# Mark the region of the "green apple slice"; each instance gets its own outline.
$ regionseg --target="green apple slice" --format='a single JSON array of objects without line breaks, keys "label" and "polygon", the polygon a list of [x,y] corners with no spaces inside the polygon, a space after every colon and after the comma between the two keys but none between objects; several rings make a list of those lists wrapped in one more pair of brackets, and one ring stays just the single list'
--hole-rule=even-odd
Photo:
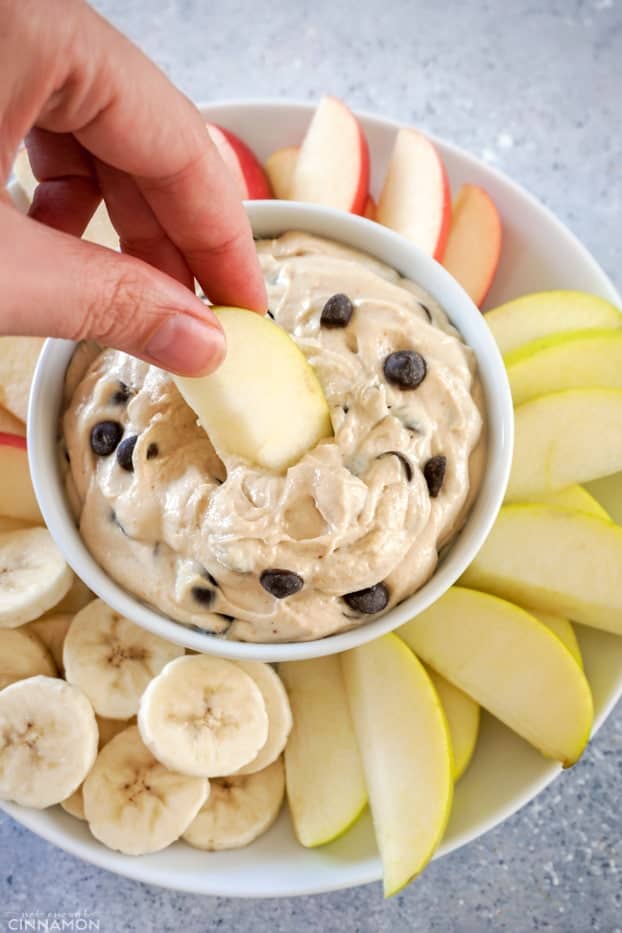
[{"label": "green apple slice", "polygon": [[555,334],[584,329],[622,327],[622,316],[615,306],[601,298],[582,292],[558,290],[530,294],[501,305],[485,314],[485,318],[502,353],[507,353],[534,340]]},{"label": "green apple slice", "polygon": [[215,373],[200,378],[174,377],[181,394],[193,410],[219,454],[237,456],[269,470],[281,471],[296,462],[323,439],[332,435],[330,412],[321,386],[314,371],[292,338],[269,318],[241,308],[215,307],[215,311],[223,327],[227,342],[227,356]]},{"label": "green apple slice", "polygon": [[285,750],[286,793],[295,833],[300,843],[307,848],[328,843],[344,833],[357,820],[367,803],[367,791],[338,656],[329,656],[300,662],[284,662],[279,665],[279,672],[288,693],[293,716],[293,726]]},{"label": "green apple slice", "polygon": [[574,628],[569,620],[559,616],[539,611],[532,610],[531,614],[543,624],[554,634],[559,638],[574,658],[578,664],[583,670],[583,660]]},{"label": "green apple slice", "polygon": [[572,484],[590,480],[622,470],[622,389],[585,388],[568,390],[542,396],[520,406],[515,411],[515,441],[512,467],[506,495],[507,501],[522,501],[538,498]]},{"label": "green apple slice", "polygon": [[505,355],[504,359],[506,366],[514,404],[520,405],[538,396],[571,388],[594,387],[622,388],[622,329],[593,329],[546,337],[531,342]]},{"label": "green apple slice", "polygon": [[394,894],[408,883],[424,868],[442,839],[450,812],[453,793],[451,744],[445,717],[436,692],[423,666],[396,636],[389,634],[343,654],[341,660],[355,730],[362,757],[375,833],[383,865],[385,897]]},{"label": "green apple slice", "polygon": [[593,713],[591,692],[584,674],[562,642],[534,617],[519,607],[489,594],[459,587],[453,587],[433,605],[398,630],[398,634],[422,659],[545,755],[569,766],[578,760],[590,736]]},{"label": "green apple slice", "polygon": [[561,615],[583,624],[622,635],[622,588],[620,584],[620,569],[622,565],[622,529],[613,522],[582,513],[540,504],[523,504],[503,507],[483,547],[459,581],[463,585],[498,595],[531,609]]},{"label": "green apple slice", "polygon": [[480,712],[480,707],[472,698],[431,668],[426,668],[429,676],[438,695],[447,720],[453,753],[453,777],[456,783],[463,774],[473,757],[479,732]]},{"label": "green apple slice", "polygon": [[596,498],[580,485],[574,484],[547,495],[542,500],[543,504],[547,504],[586,513],[605,520],[611,520],[609,514]]},{"label": "green apple slice", "polygon": [[587,490],[598,502],[606,511],[613,521],[622,524],[622,473],[615,473],[587,483]]}]

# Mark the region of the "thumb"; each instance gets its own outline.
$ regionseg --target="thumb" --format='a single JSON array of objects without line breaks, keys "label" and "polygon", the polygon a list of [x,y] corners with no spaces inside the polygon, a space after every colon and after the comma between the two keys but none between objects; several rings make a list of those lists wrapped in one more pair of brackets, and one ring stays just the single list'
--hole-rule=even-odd
[{"label": "thumb", "polygon": [[224,336],[215,314],[185,286],[142,261],[81,240],[48,227],[22,215],[0,201],[0,241],[3,245],[3,259],[0,269],[0,334],[60,337],[75,340],[88,338],[125,351],[178,374],[196,376],[214,370],[225,356]]}]

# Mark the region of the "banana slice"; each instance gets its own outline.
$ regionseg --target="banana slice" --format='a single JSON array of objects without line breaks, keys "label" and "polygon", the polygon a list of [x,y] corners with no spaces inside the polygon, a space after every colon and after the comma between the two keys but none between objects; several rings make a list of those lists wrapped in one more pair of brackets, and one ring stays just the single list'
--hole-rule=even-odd
[{"label": "banana slice", "polygon": [[0,799],[11,800],[21,805],[39,809],[56,804],[70,796],[80,785],[92,767],[97,753],[98,731],[92,707],[82,691],[62,680],[44,676],[34,676],[6,687],[0,694]]},{"label": "banana slice", "polygon": [[141,740],[137,727],[131,726],[113,738],[101,751],[83,786],[84,810],[91,831],[96,838],[110,848],[131,855],[139,855],[158,851],[173,843],[186,830],[205,802],[209,793],[209,783],[205,778],[185,776],[168,770],[156,760]]},{"label": "banana slice", "polygon": [[66,680],[82,688],[90,700],[97,714],[108,718],[127,720],[137,712],[140,698],[151,679],[157,675],[168,662],[184,655],[184,649],[148,632],[121,616],[97,598],[74,617],[65,640],[63,654]]},{"label": "banana slice", "polygon": [[268,738],[254,759],[235,773],[241,775],[252,774],[265,768],[277,759],[284,750],[293,722],[291,709],[287,693],[276,671],[268,664],[255,661],[236,661],[237,665],[252,678],[261,691],[268,716]]},{"label": "banana slice", "polygon": [[56,615],[49,615],[44,618],[33,621],[23,628],[22,631],[27,631],[33,634],[40,640],[50,653],[60,674],[64,673],[63,657],[63,647],[65,639],[73,618],[72,614],[60,614]]},{"label": "banana slice", "polygon": [[285,784],[283,761],[279,758],[265,769],[248,775],[235,775],[224,778],[213,779],[210,783],[210,794],[208,799],[183,835],[183,839],[196,848],[212,851],[216,850],[240,848],[246,846],[266,831],[272,825],[279,813],[283,801]]},{"label": "banana slice", "polygon": [[149,685],[141,698],[137,723],[143,740],[158,760],[171,769],[185,774],[209,777],[231,774],[254,759],[268,738],[268,718],[261,691],[251,677],[232,662],[203,655],[190,655],[171,661]]},{"label": "banana slice", "polygon": [[[98,749],[100,750],[118,734],[136,722],[135,717],[126,721],[105,718],[96,715],[96,720],[99,734]],[[72,816],[82,821],[86,820],[84,811],[83,790],[82,784],[70,797],[60,803],[61,807]]]},{"label": "banana slice", "polygon": [[74,576],[54,542],[47,529],[36,527],[0,534],[0,627],[14,628],[37,618],[60,601],[71,586]]},{"label": "banana slice", "polygon": [[20,629],[0,629],[0,690],[18,681],[37,675],[46,675],[54,678],[57,674],[55,665],[50,654],[40,639],[30,632]]}]

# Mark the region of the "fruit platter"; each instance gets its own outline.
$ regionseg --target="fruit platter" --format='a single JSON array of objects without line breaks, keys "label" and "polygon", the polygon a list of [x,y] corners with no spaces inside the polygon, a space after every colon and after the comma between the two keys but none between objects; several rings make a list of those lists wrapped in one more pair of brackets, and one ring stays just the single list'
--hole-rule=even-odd
[{"label": "fruit platter", "polygon": [[[486,542],[460,580],[428,608],[392,633],[344,653],[272,665],[212,658],[157,638],[106,606],[72,573],[44,527],[29,476],[25,435],[29,389],[42,340],[0,338],[0,560],[7,584],[0,579],[0,805],[27,828],[83,859],[131,878],[184,891],[235,897],[289,896],[344,888],[383,879],[386,897],[415,881],[429,861],[469,842],[510,816],[577,760],[622,693],[622,592],[618,580],[622,552],[622,335],[619,296],[593,258],[547,210],[512,182],[460,150],[413,127],[350,111],[346,104],[326,96],[318,105],[286,102],[226,102],[202,107],[209,132],[246,200],[273,198],[323,204],[387,226],[445,266],[484,316],[503,356],[515,408],[515,449],[506,498]],[[23,153],[15,166],[14,198],[26,205],[35,185]],[[116,249],[106,211],[99,209],[84,235]],[[443,476],[429,472],[429,495],[438,495]],[[200,709],[205,688],[214,700],[208,716]],[[38,745],[38,766],[28,755]]]}]

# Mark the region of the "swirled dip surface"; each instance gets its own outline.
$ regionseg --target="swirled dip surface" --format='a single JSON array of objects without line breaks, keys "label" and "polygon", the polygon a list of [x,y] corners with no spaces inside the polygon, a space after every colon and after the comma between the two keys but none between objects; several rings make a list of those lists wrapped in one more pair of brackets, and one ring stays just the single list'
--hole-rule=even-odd
[{"label": "swirled dip surface", "polygon": [[[291,334],[316,370],[330,407],[335,437],[321,443],[281,476],[215,451],[167,373],[114,350],[76,356],[68,374],[64,437],[70,460],[70,481],[84,541],[100,564],[119,583],[172,618],[227,637],[251,641],[288,641],[319,637],[361,624],[416,591],[432,574],[441,548],[459,528],[479,480],[482,451],[482,406],[473,357],[436,302],[420,288],[368,256],[302,233],[289,233],[275,240],[257,243],[275,322]],[[423,358],[426,374],[416,388],[399,385],[400,373],[418,381]],[[350,320],[342,297],[334,301],[320,322],[326,304],[334,295],[347,296],[352,305]]]}]

